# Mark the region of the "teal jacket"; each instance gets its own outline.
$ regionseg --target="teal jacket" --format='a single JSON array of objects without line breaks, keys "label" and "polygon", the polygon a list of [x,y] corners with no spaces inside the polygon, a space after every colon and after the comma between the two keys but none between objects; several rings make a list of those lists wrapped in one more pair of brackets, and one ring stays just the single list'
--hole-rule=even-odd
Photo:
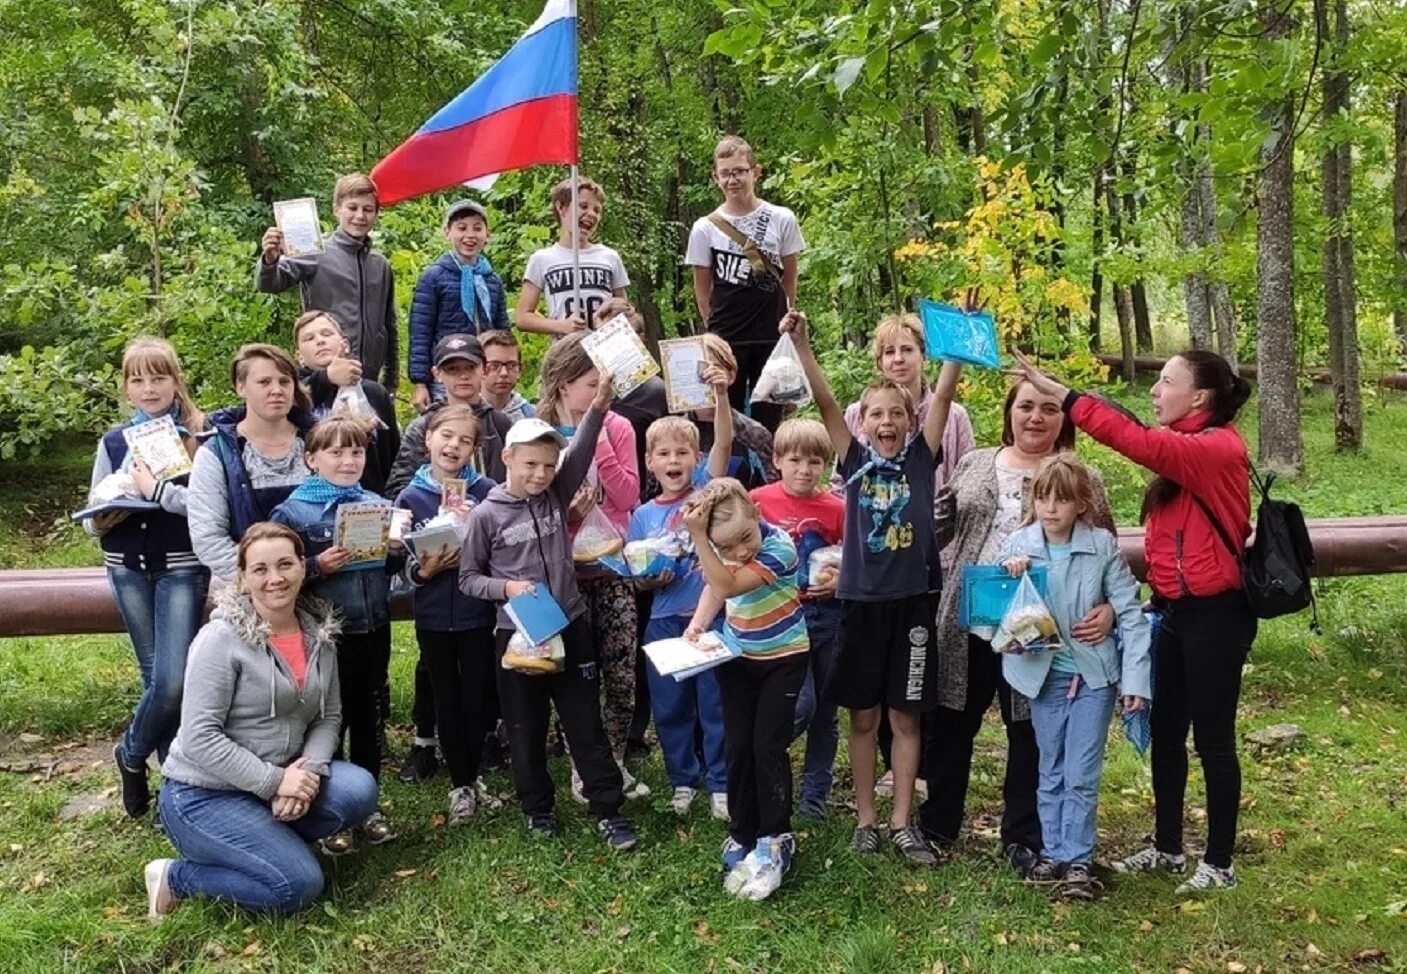
[{"label": "teal jacket", "polygon": [[[1122,694],[1151,699],[1150,628],[1144,616],[1138,594],[1138,583],[1126,564],[1113,534],[1080,521],[1076,523],[1071,540],[1071,556],[1067,561],[1051,562],[1041,525],[1033,522],[1012,533],[1003,544],[997,559],[1001,562],[1020,555],[1048,568],[1047,604],[1056,619],[1064,645],[1071,651],[1080,674],[1090,687],[1099,688],[1118,683]],[[1029,698],[1036,698],[1045,682],[1055,653],[1003,655],[1003,674],[1012,687]],[[1108,601],[1116,612],[1116,626],[1122,642],[1122,654],[1112,631],[1099,645],[1091,646],[1072,638],[1070,628],[1096,606]]]}]

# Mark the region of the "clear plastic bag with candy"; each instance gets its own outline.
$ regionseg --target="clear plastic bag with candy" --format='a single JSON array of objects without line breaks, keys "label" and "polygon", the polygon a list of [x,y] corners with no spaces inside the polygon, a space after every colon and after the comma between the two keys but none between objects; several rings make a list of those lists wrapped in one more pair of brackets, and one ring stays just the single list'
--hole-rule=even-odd
[{"label": "clear plastic bag with candy", "polygon": [[838,574],[841,567],[842,545],[832,545],[815,549],[809,554],[807,562],[807,588],[829,585]]},{"label": "clear plastic bag with candy", "polygon": [[1062,645],[1056,620],[1034,585],[1029,574],[1024,574],[1004,614],[991,643],[993,649],[998,652],[1018,655],[1028,653],[1059,651]]},{"label": "clear plastic bag with candy", "polygon": [[385,427],[385,424],[376,413],[360,382],[340,387],[330,410],[331,416],[349,419],[355,422],[368,432]]},{"label": "clear plastic bag with candy", "polygon": [[555,635],[541,645],[532,645],[522,633],[515,631],[510,638],[501,661],[502,668],[531,675],[548,675],[562,672],[565,664],[565,648],[561,635]]},{"label": "clear plastic bag with candy", "polygon": [[624,545],[624,541],[618,529],[598,506],[592,506],[578,526],[573,541],[572,552],[573,562],[578,565],[587,565],[600,562],[604,558],[619,555]]},{"label": "clear plastic bag with candy", "polygon": [[790,334],[783,334],[780,338],[762,369],[751,396],[753,402],[758,402],[801,407],[812,401],[812,393]]}]

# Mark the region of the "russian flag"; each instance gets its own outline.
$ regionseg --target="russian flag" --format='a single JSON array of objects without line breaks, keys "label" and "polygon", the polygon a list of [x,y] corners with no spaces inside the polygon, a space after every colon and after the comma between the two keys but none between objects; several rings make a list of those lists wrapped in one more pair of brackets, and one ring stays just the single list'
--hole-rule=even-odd
[{"label": "russian flag", "polygon": [[578,158],[577,0],[548,0],[542,13],[510,50],[475,82],[422,125],[420,129],[383,159],[371,172],[381,205],[388,205],[505,171],[537,164],[577,164]]}]

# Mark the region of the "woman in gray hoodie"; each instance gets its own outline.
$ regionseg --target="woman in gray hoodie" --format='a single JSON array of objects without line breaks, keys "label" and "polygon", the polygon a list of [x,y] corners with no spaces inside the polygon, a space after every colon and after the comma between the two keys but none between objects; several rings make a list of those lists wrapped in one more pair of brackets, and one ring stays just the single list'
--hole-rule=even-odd
[{"label": "woman in gray hoodie", "polygon": [[145,866],[149,913],[155,918],[169,913],[181,899],[205,894],[250,909],[292,914],[308,905],[323,891],[323,872],[309,844],[360,822],[376,808],[378,793],[374,777],[356,765],[332,760],[339,737],[341,710],[334,640],[338,630],[329,605],[299,596],[305,573],[301,540],[289,527],[258,522],[245,533],[237,550],[237,585],[225,587],[219,607],[194,640],[188,658],[180,728],[162,769],[165,780],[159,799],[160,820],[183,859],[156,859]]}]

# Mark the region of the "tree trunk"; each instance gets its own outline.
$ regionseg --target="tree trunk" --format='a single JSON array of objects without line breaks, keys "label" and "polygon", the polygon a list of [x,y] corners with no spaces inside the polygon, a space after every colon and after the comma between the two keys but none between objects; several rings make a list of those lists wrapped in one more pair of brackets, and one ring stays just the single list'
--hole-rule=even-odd
[{"label": "tree trunk", "polygon": [[[1126,284],[1115,282],[1112,289],[1114,307],[1119,331],[1122,368],[1125,382],[1132,383],[1135,377],[1134,306],[1130,287]],[[1104,189],[1105,205],[1108,212],[1109,234],[1114,250],[1123,251],[1126,241],[1126,214],[1121,211],[1120,198],[1115,186],[1113,160],[1105,170],[1106,178]]]},{"label": "tree trunk", "polygon": [[[1137,174],[1137,147],[1135,143],[1129,148],[1120,164],[1123,177],[1129,184],[1122,196],[1122,218],[1127,232],[1134,241],[1139,241],[1139,208],[1137,199],[1132,187]],[[1145,284],[1141,275],[1130,286],[1134,317],[1137,351],[1141,353],[1152,352],[1153,338]]]},{"label": "tree trunk", "polygon": [[[1355,449],[1362,443],[1362,409],[1359,382],[1353,242],[1350,225],[1352,143],[1332,136],[1321,161],[1323,189],[1322,206],[1327,227],[1322,247],[1322,268],[1329,349],[1329,363],[1333,384],[1335,445],[1338,450]],[[1335,13],[1330,54],[1323,77],[1323,118],[1330,123],[1348,116],[1350,108],[1350,79],[1343,62],[1350,36],[1346,0],[1334,0]],[[1320,37],[1330,38],[1328,0],[1315,0],[1314,9]]]},{"label": "tree trunk", "polygon": [[[1303,459],[1297,367],[1298,338],[1294,300],[1294,256],[1293,225],[1295,96],[1292,91],[1268,106],[1273,112],[1273,128],[1261,151],[1257,231],[1257,354],[1259,374],[1259,457],[1262,464],[1281,473],[1299,473]],[[1293,28],[1293,0],[1266,0],[1259,9],[1263,41],[1272,42],[1288,37]]]},{"label": "tree trunk", "polygon": [[1395,299],[1393,316],[1395,332],[1404,351],[1407,351],[1407,86],[1396,92],[1394,103],[1394,151],[1393,210]]},{"label": "tree trunk", "polygon": [[1096,169],[1092,205],[1092,267],[1090,291],[1090,306],[1087,342],[1090,351],[1096,353],[1101,352],[1101,328],[1103,289],[1102,259],[1104,251],[1105,223],[1103,182],[1106,169],[1102,165]]},{"label": "tree trunk", "polygon": [[[1190,343],[1193,348],[1207,348],[1211,346],[1212,325],[1208,283],[1205,271],[1197,270],[1185,274],[1183,282]],[[1194,181],[1184,196],[1180,214],[1179,241],[1183,250],[1189,252],[1201,251],[1202,245],[1201,231],[1202,227],[1201,202],[1194,175]]]}]

